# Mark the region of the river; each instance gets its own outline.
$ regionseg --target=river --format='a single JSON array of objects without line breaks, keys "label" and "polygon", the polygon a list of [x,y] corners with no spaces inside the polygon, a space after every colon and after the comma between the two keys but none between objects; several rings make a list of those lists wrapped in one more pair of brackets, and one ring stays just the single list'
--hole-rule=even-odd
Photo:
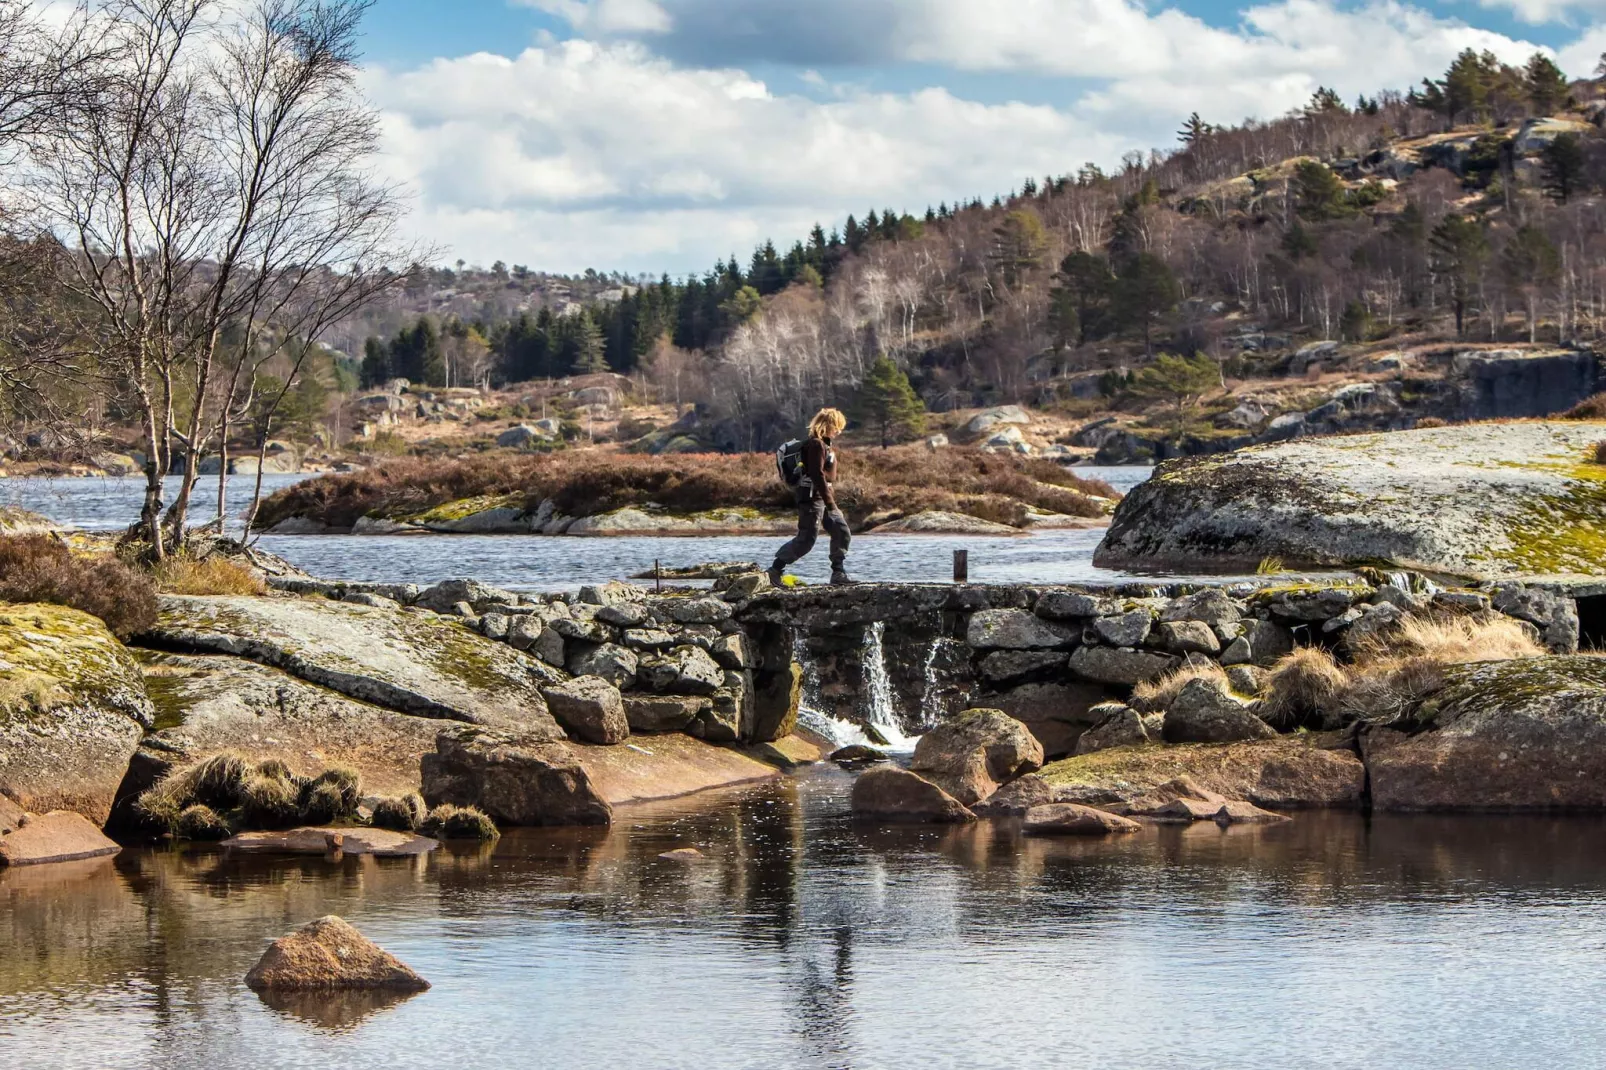
[{"label": "river", "polygon": [[[783,538],[775,536],[554,538],[530,536],[296,536],[263,536],[259,545],[315,575],[331,578],[426,583],[465,576],[518,590],[562,590],[649,570],[658,562],[671,566],[719,560],[768,563]],[[1131,574],[1095,568],[1091,557],[1103,533],[1098,530],[1051,530],[1015,537],[904,535],[864,535],[857,537],[849,560],[853,575],[870,581],[944,581],[952,575],[952,550],[963,547],[969,552],[971,579],[977,582],[1103,582],[1131,578]],[[86,530],[115,530],[137,517],[144,489],[141,478],[0,479],[0,504],[19,506]],[[1080,475],[1104,479],[1123,492],[1145,479],[1152,469],[1141,467],[1076,469]],[[807,582],[824,582],[830,575],[823,545],[793,570]],[[241,509],[249,502],[252,477],[232,477],[229,501]],[[267,493],[309,477],[300,475],[265,475]],[[197,503],[211,506],[215,484],[207,482]]]},{"label": "river", "polygon": [[[614,830],[510,830],[493,850],[441,852],[420,860],[268,860],[206,850],[129,850],[116,859],[0,872],[0,1065],[20,1068],[382,1068],[539,1067],[545,1070],[1098,1067],[1337,1068],[1599,1067],[1606,1027],[1595,1003],[1606,977],[1606,823],[1594,818],[1305,815],[1278,827],[1158,827],[1105,841],[1023,839],[1012,821],[956,829],[856,827],[847,817],[847,775],[826,767],[793,778],[624,811]],[[400,1001],[355,997],[263,1002],[241,980],[269,940],[329,912],[343,916],[434,983],[429,991]],[[690,865],[657,856],[690,845],[707,857]]]}]

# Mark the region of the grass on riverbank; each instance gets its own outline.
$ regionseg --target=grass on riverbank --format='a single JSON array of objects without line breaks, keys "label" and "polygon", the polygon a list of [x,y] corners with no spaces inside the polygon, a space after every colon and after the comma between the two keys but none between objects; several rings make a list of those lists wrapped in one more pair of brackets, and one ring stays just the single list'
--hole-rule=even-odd
[{"label": "grass on riverbank", "polygon": [[[678,513],[737,507],[784,511],[792,506],[791,492],[778,481],[770,454],[645,456],[598,450],[537,455],[497,454],[446,461],[400,459],[354,473],[321,477],[279,491],[265,501],[256,521],[264,529],[293,516],[345,529],[364,516],[406,517],[457,500],[486,496],[520,496],[529,511],[550,499],[560,513],[589,516],[628,506],[655,504]],[[1018,526],[1024,523],[1028,508],[1089,518],[1104,513],[1102,500],[1120,497],[1107,483],[1079,478],[1054,461],[956,448],[903,447],[842,451],[836,499],[855,525],[873,514],[947,510]]]}]

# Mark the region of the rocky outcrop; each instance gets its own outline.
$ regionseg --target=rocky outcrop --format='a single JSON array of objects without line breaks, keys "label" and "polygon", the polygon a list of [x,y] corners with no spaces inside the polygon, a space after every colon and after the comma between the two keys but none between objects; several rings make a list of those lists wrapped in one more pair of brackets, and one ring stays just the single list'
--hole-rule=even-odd
[{"label": "rocky outcrop", "polygon": [[1067,759],[1047,766],[1041,775],[1077,802],[1095,806],[1112,806],[1134,802],[1182,775],[1227,799],[1243,799],[1271,809],[1329,808],[1359,809],[1365,802],[1366,769],[1352,749],[1330,749],[1343,743],[1336,735],[1311,734],[1225,744],[1148,745],[1113,749]]},{"label": "rocky outcrop", "polygon": [[1185,683],[1165,711],[1162,733],[1165,743],[1222,743],[1246,740],[1274,738],[1278,733],[1253,713],[1249,704],[1230,693],[1224,682],[1201,678],[1196,678]]},{"label": "rocky outcrop", "polygon": [[1336,565],[1385,559],[1398,566],[1472,575],[1606,574],[1606,543],[1597,532],[1606,519],[1606,478],[1585,461],[1594,443],[1606,437],[1606,424],[1560,421],[1445,427],[1254,447],[1223,456],[1169,462],[1123,500],[1094,558],[1102,566],[1167,568],[1250,567],[1271,556],[1291,564]]},{"label": "rocky outcrop", "polygon": [[146,687],[156,707],[155,729],[144,738],[134,768],[141,771],[140,783],[125,785],[124,795],[146,788],[171,766],[182,765],[225,751],[237,754],[253,765],[270,759],[282,762],[297,776],[312,777],[333,766],[355,769],[366,791],[379,795],[399,796],[420,790],[419,759],[433,751],[443,724],[438,719],[400,714],[309,683],[280,670],[240,658],[150,653],[144,657]]},{"label": "rocky outcrop", "polygon": [[153,723],[153,709],[142,684],[139,666],[99,619],[58,605],[0,605],[0,789],[24,810],[38,814],[67,809],[84,815],[97,827],[106,821],[125,772],[146,727]]},{"label": "rocky outcrop", "polygon": [[937,785],[910,771],[890,766],[879,766],[860,774],[854,782],[851,797],[851,806],[855,818],[894,822],[953,824],[975,821],[975,814]]},{"label": "rocky outcrop", "polygon": [[1447,670],[1445,685],[1408,717],[1410,731],[1372,727],[1361,742],[1370,774],[1373,807],[1382,810],[1491,810],[1606,809],[1606,660],[1578,656],[1527,659],[1462,666]]},{"label": "rocky outcrop", "polygon": [[296,932],[274,941],[245,978],[246,985],[254,991],[319,991],[349,989],[381,989],[397,991],[419,991],[429,988],[429,983],[389,953],[383,951],[341,918],[331,915],[316,920]]},{"label": "rocky outcrop", "polygon": [[377,828],[345,827],[332,828],[304,827],[295,829],[242,832],[221,843],[224,848],[270,854],[313,855],[339,854],[368,855],[376,857],[409,857],[429,853],[439,846],[438,841],[415,834]]},{"label": "rocky outcrop", "polygon": [[547,709],[539,685],[560,682],[562,674],[502,643],[492,642],[460,624],[431,613],[338,603],[318,598],[164,596],[157,624],[143,640],[167,650],[229,654],[253,659],[347,696],[409,714],[453,720],[513,732],[524,738],[552,742],[567,738]]},{"label": "rocky outcrop", "polygon": [[1024,724],[995,709],[972,709],[938,724],[918,740],[910,767],[968,807],[992,795],[1003,784],[1042,767],[1044,749]]},{"label": "rocky outcrop", "polygon": [[877,534],[956,534],[1014,536],[1022,534],[1020,529],[1008,525],[948,511],[933,510],[918,513],[877,525],[871,532]]}]

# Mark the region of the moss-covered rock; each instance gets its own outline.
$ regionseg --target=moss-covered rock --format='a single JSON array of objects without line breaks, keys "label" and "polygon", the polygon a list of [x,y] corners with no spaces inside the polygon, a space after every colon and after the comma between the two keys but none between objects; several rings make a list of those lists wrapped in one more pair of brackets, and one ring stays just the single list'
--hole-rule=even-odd
[{"label": "moss-covered rock", "polygon": [[415,716],[448,719],[510,731],[535,741],[560,741],[566,737],[546,708],[539,686],[564,680],[564,675],[505,644],[489,640],[456,621],[427,612],[289,597],[163,597],[158,623],[145,639],[152,645],[174,651],[220,653],[246,657],[357,700]]},{"label": "moss-covered rock", "polygon": [[1363,749],[1370,774],[1374,807],[1386,810],[1459,810],[1606,809],[1606,658],[1574,656],[1519,659],[1446,668],[1444,685],[1409,715],[1405,730],[1372,727],[1363,738]]},{"label": "moss-covered rock", "polygon": [[1291,565],[1351,565],[1366,562],[1476,576],[1606,574],[1606,466],[1586,463],[1595,443],[1606,437],[1606,422],[1558,421],[1478,424],[1289,442],[1240,450],[1227,455],[1168,462],[1124,500],[1094,558],[1100,565],[1171,568],[1250,567],[1273,556]]},{"label": "moss-covered rock", "polygon": [[1333,736],[1303,735],[1221,744],[1144,745],[1115,748],[1069,758],[1045,767],[1040,776],[1061,790],[1055,798],[1096,806],[1130,803],[1180,776],[1187,776],[1204,788],[1232,799],[1245,799],[1270,808],[1359,808],[1364,800],[1366,772],[1358,756],[1349,749],[1328,749],[1338,742]]},{"label": "moss-covered rock", "polygon": [[143,688],[138,664],[98,618],[65,607],[39,604],[17,605],[0,604],[0,786],[29,812],[74,810],[99,825],[107,819],[116,792],[144,729],[153,722],[153,707]]},{"label": "moss-covered rock", "polygon": [[0,534],[28,534],[48,532],[61,529],[62,525],[41,514],[14,506],[0,505]]}]

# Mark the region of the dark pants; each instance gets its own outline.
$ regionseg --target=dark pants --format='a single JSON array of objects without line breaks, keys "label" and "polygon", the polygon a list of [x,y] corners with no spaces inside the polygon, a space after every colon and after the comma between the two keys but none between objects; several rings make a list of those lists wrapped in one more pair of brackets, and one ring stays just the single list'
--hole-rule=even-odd
[{"label": "dark pants", "polygon": [[776,567],[784,568],[805,556],[814,548],[822,524],[830,537],[830,562],[834,570],[842,570],[845,557],[850,545],[851,537],[847,521],[838,508],[828,508],[824,499],[812,497],[808,491],[799,491],[798,496],[798,534],[778,551],[775,560]]}]

